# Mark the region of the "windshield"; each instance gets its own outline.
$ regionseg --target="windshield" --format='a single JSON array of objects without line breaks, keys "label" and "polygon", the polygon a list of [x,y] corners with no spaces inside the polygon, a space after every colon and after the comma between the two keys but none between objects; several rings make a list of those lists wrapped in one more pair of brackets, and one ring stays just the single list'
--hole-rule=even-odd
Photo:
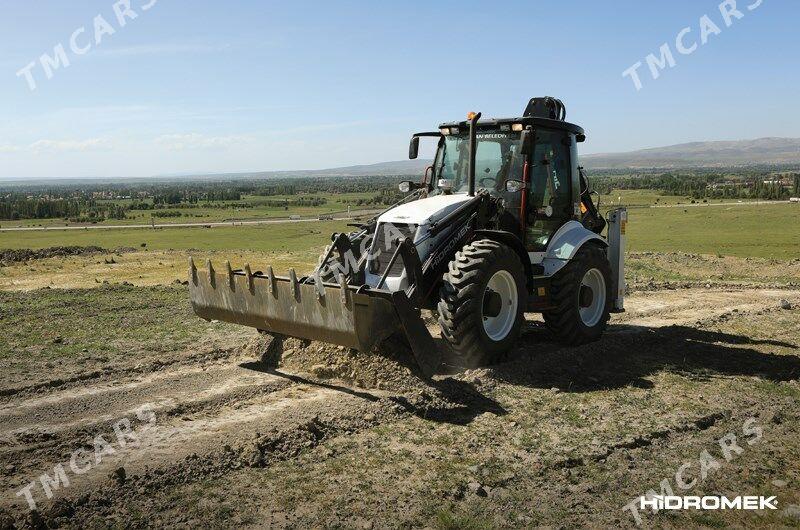
[{"label": "windshield", "polygon": [[[477,143],[475,177],[477,190],[483,188],[490,191],[503,192],[506,179],[520,179],[523,157],[520,153],[520,132],[493,130],[481,130],[476,135]],[[468,175],[469,157],[469,135],[445,135],[443,144],[437,153],[435,164],[436,176],[440,179],[448,179],[453,181],[453,193],[467,193],[469,189]]]}]

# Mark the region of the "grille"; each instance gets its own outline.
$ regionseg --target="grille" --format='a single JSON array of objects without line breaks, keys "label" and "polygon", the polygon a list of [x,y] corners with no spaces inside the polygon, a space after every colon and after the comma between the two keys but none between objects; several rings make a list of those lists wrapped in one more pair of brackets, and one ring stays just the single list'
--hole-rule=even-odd
[{"label": "grille", "polygon": [[[373,273],[382,275],[385,271],[397,246],[393,240],[396,240],[402,236],[413,240],[418,226],[413,224],[389,223],[382,223],[377,227],[371,254],[375,256],[373,263]],[[400,276],[404,268],[402,257],[398,257],[394,264],[390,270],[389,276]]]}]

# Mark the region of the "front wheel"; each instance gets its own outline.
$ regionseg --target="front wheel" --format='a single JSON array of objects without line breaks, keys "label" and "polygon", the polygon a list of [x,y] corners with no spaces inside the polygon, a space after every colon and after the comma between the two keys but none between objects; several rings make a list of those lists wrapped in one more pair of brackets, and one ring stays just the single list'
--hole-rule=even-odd
[{"label": "front wheel", "polygon": [[524,268],[517,254],[510,248],[500,243],[487,239],[473,242],[463,247],[449,264],[448,272],[444,274],[438,307],[440,325],[443,337],[449,344],[455,356],[454,361],[461,366],[470,368],[494,363],[511,348],[519,333],[524,317],[524,311],[527,301],[527,293]]},{"label": "front wheel", "polygon": [[578,345],[599,340],[607,325],[610,315],[612,297],[610,265],[603,250],[595,245],[582,247],[564,268],[556,274],[551,283],[551,297],[555,308],[543,314],[546,326],[561,342],[571,345]]}]

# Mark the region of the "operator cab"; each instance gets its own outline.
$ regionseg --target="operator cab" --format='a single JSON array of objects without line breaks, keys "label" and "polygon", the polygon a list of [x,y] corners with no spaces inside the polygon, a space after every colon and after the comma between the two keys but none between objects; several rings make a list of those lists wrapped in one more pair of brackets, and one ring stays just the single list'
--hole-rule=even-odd
[{"label": "operator cab", "polygon": [[[532,98],[523,117],[479,120],[476,124],[475,189],[488,191],[492,195],[502,199],[506,209],[498,228],[518,235],[529,252],[543,252],[554,234],[566,221],[577,220],[598,234],[605,225],[593,204],[586,184],[578,165],[577,143],[586,140],[582,127],[564,121],[565,111],[562,102],[553,98]],[[438,133],[420,133],[412,138],[410,157],[415,159],[420,136],[437,136],[438,144],[433,164],[429,169],[421,186],[427,189],[428,195],[449,194],[467,194],[470,188],[469,145],[470,121],[441,123]]]}]

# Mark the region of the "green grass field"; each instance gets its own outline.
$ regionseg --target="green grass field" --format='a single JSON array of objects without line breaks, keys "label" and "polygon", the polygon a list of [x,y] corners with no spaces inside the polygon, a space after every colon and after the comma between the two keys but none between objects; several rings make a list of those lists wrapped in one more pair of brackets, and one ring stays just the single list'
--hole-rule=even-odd
[{"label": "green grass field", "polygon": [[619,204],[634,208],[654,206],[675,205],[688,205],[693,203],[698,204],[744,203],[753,201],[749,199],[737,200],[739,199],[694,199],[684,196],[665,195],[658,191],[654,190],[612,190],[611,193],[601,195],[600,200],[600,206],[603,211],[611,207]]},{"label": "green grass field", "polygon": [[791,259],[800,258],[800,204],[782,204],[679,207],[669,208],[632,208],[629,213],[628,236],[628,249],[634,251],[679,252],[744,257],[757,257],[781,259]]},{"label": "green grass field", "polygon": [[[354,201],[373,198],[377,193],[371,192],[337,194],[323,193],[296,195],[279,195],[266,197],[245,195],[238,203],[250,203],[253,207],[210,207],[200,206],[196,208],[163,208],[156,210],[128,211],[126,219],[119,220],[113,219],[97,222],[102,225],[150,224],[151,220],[158,224],[204,222],[220,222],[238,220],[284,218],[291,215],[316,216],[330,213],[347,211],[349,203],[352,210],[374,208],[370,206],[356,206]],[[2,227],[22,227],[81,226],[77,223],[71,223],[62,219],[29,219],[16,221],[0,221]],[[287,209],[281,206],[271,206],[266,204],[270,201],[297,200],[301,198],[324,198],[328,202],[319,206],[291,206]],[[99,200],[98,204],[130,204],[130,200]],[[179,217],[159,217],[158,212],[181,212]],[[219,201],[216,205],[234,205],[233,201]]]},{"label": "green grass field", "polygon": [[278,251],[297,251],[316,246],[321,247],[328,243],[331,233],[348,229],[344,221],[322,221],[316,222],[285,223],[206,228],[200,227],[189,227],[146,229],[108,229],[56,230],[25,232],[0,232],[0,248],[46,248],[56,246],[78,245],[82,246],[95,245],[111,249],[122,247],[146,248],[152,250],[176,249]]},{"label": "green grass field", "polygon": [[[631,206],[628,229],[628,249],[632,251],[685,252],[702,254],[783,259],[800,258],[800,205],[787,203],[775,204],[744,204],[682,206],[659,208],[642,207],[659,198],[660,203],[676,204],[679,198],[658,196],[655,192],[625,191],[622,203]],[[67,245],[96,245],[106,248],[129,247],[141,248],[143,242],[151,250],[175,249],[277,251],[295,252],[324,247],[332,232],[346,230],[343,221],[288,223],[253,226],[195,228],[83,230],[28,232],[0,232],[0,248],[42,248]],[[606,199],[601,206],[602,211],[610,209],[612,205]],[[624,193],[615,191],[617,198]]]}]

